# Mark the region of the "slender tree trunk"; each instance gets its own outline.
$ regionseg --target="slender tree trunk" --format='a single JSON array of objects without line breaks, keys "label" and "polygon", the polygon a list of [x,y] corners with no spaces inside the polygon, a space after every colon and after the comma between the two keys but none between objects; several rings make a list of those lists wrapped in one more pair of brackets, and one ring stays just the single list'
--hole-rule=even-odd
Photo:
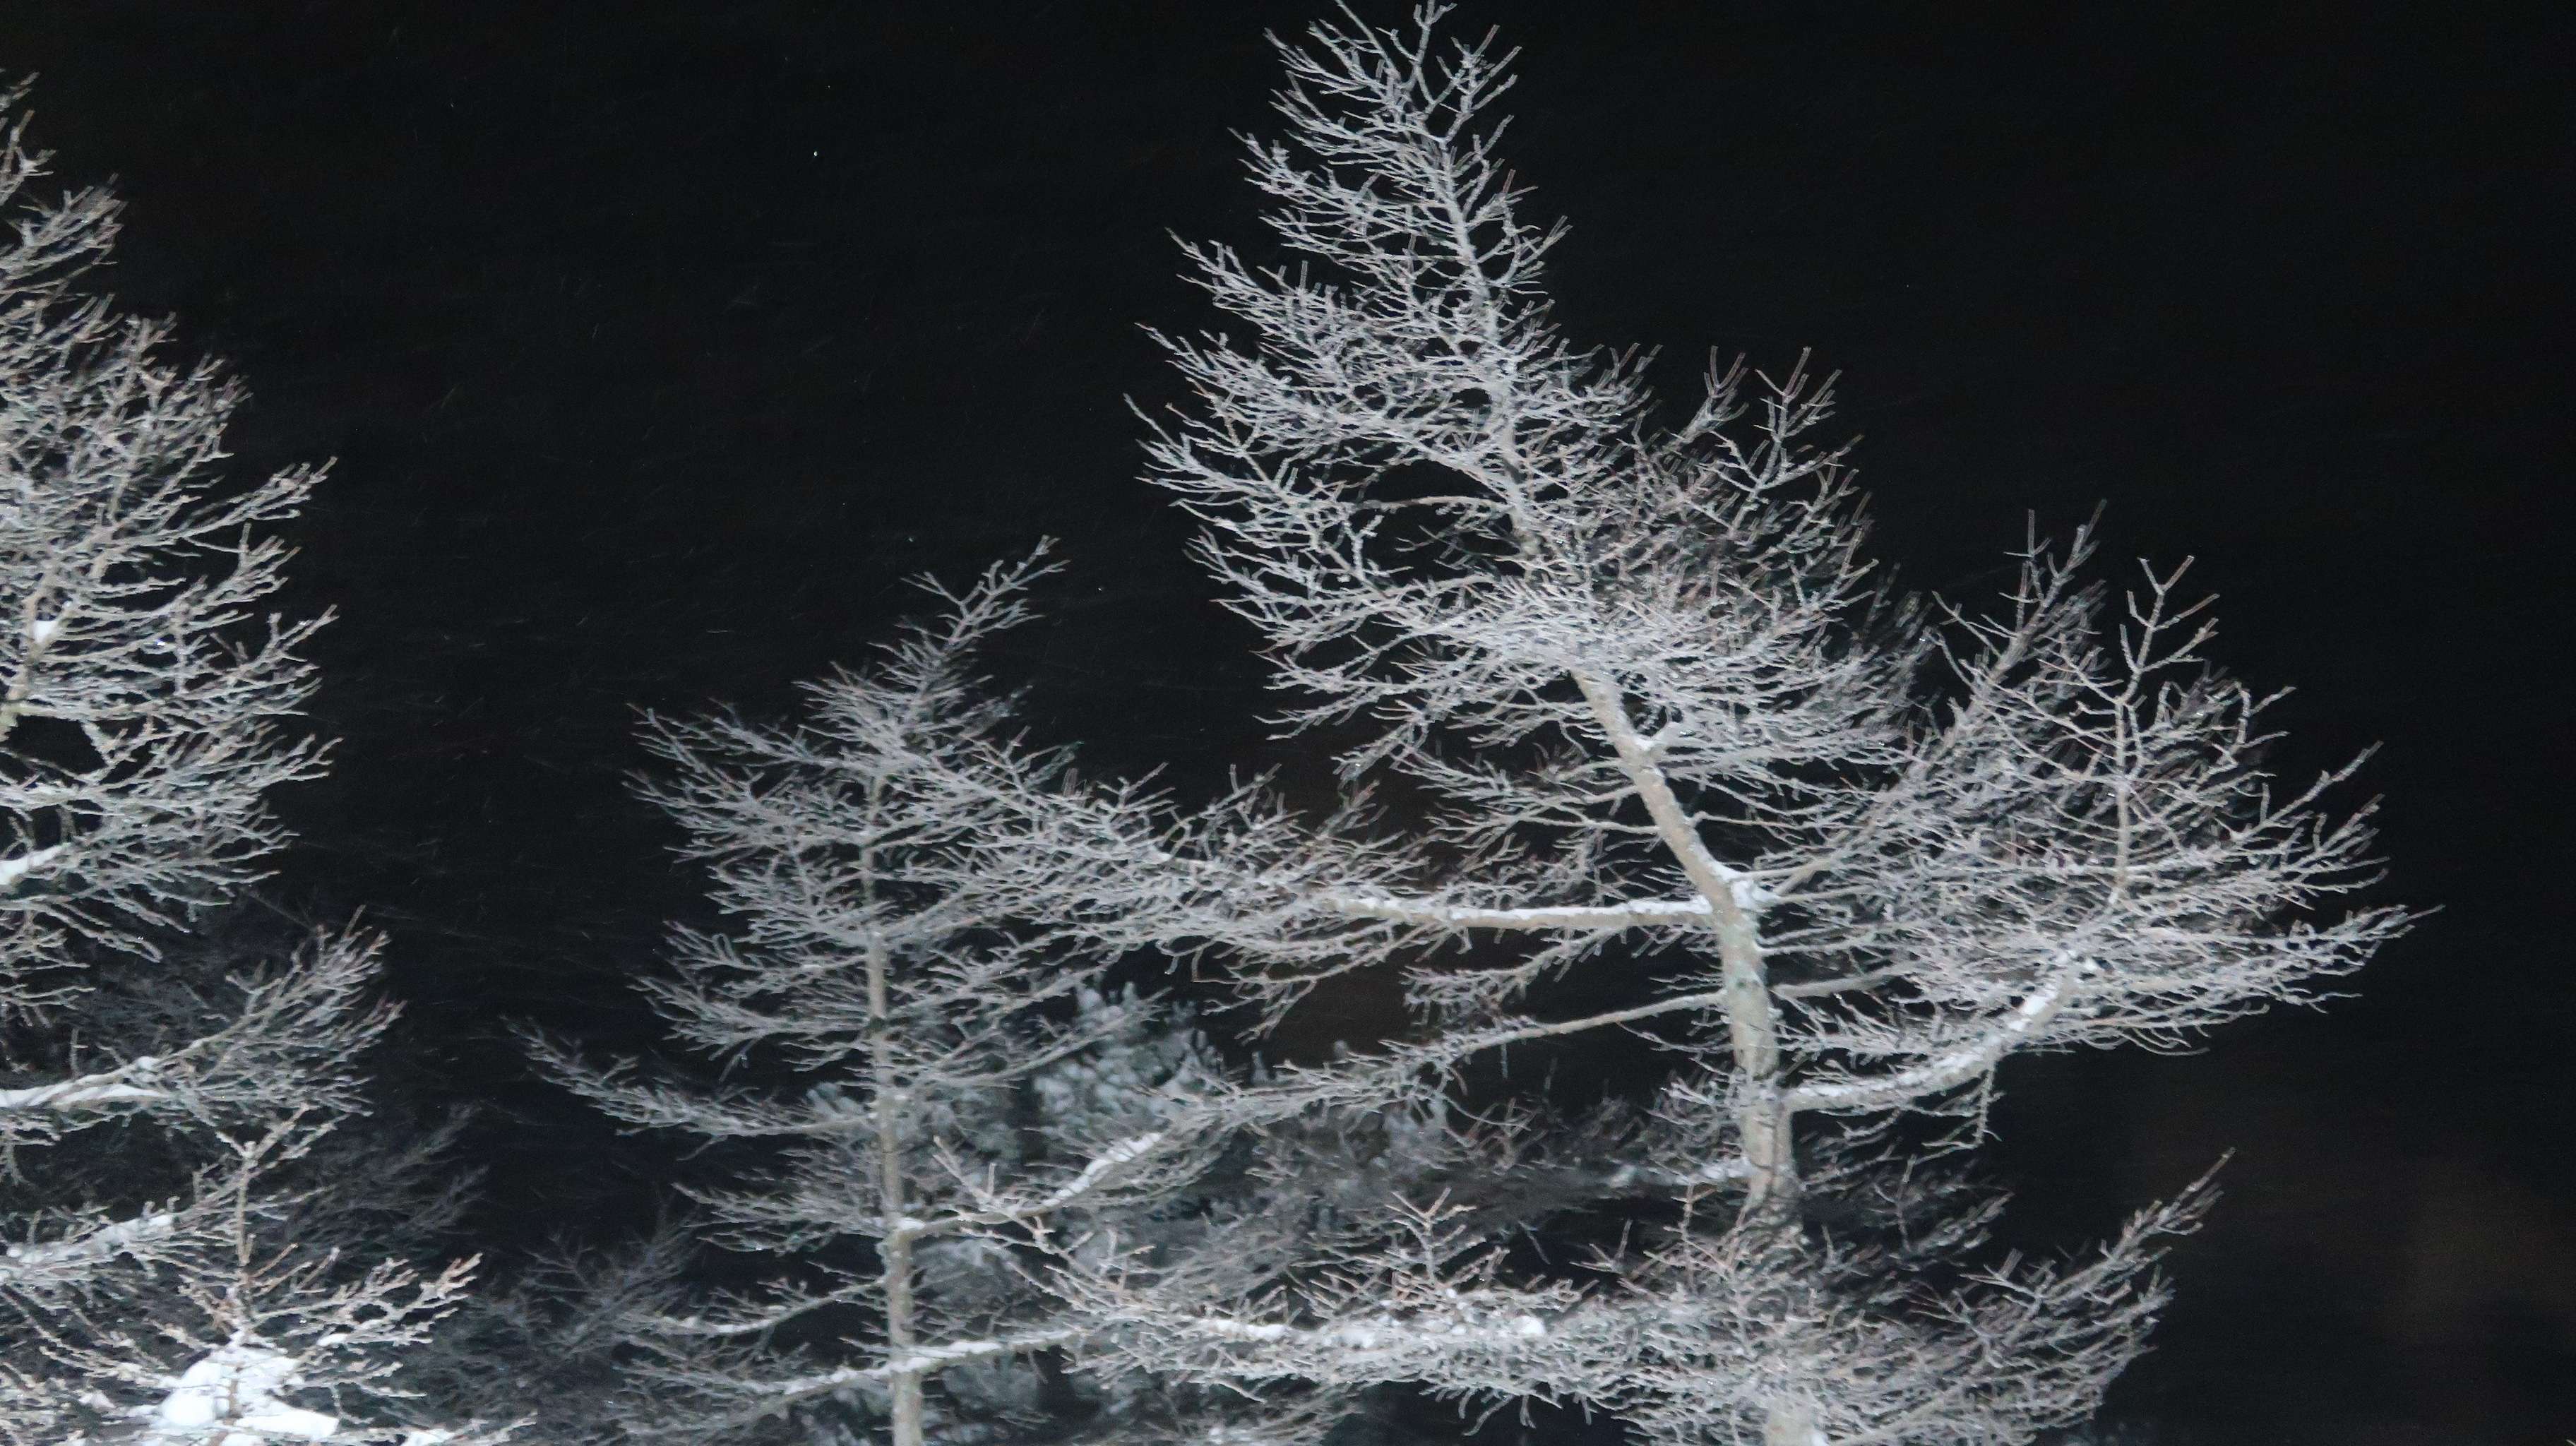
[{"label": "slender tree trunk", "polygon": [[[893,1057],[888,961],[882,939],[870,938],[866,962],[877,1134],[880,1200],[885,1229],[879,1245],[888,1366],[894,1367],[916,1355],[913,1228],[906,1216],[907,1191],[903,1163],[903,1109],[907,1100]],[[896,1368],[889,1371],[893,1446],[924,1446],[924,1402],[921,1370]],[[866,903],[875,904],[872,851],[865,851],[859,868]],[[881,801],[878,789],[871,788],[871,814]]]},{"label": "slender tree trunk", "polygon": [[[888,1087],[886,1074],[881,1068],[876,1102],[881,1202],[885,1217],[885,1232],[879,1244],[885,1305],[886,1350],[890,1367],[914,1356],[918,1345],[915,1326],[913,1228],[904,1215],[906,1196],[902,1160],[902,1090]],[[892,1400],[893,1446],[923,1446],[923,1382],[919,1369],[892,1369],[888,1382]],[[884,965],[881,946],[871,944],[869,964],[872,1019],[880,1025],[880,1041],[887,1016],[883,985]],[[881,1059],[887,1045],[877,1044]]]},{"label": "slender tree trunk", "polygon": [[[917,1343],[914,1335],[912,1284],[912,1241],[908,1232],[891,1235],[884,1244],[887,1303],[887,1347],[890,1359],[910,1358]],[[902,1369],[889,1373],[893,1446],[921,1446],[924,1441],[924,1400],[922,1372],[918,1369]]]}]

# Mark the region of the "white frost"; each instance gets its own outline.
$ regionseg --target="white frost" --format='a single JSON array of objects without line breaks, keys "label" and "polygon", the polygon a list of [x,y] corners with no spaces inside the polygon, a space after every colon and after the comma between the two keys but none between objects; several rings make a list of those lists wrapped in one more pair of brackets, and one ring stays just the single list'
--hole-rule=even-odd
[{"label": "white frost", "polygon": [[85,1259],[102,1260],[149,1241],[169,1236],[177,1218],[173,1213],[161,1212],[111,1224],[88,1234],[57,1242],[10,1245],[4,1254],[13,1265],[28,1270]]},{"label": "white frost", "polygon": [[47,1085],[0,1091],[0,1112],[20,1110],[67,1110],[116,1104],[153,1102],[171,1098],[171,1091],[135,1081],[153,1079],[161,1061],[144,1055],[115,1070],[105,1071]]},{"label": "white frost", "polygon": [[280,1401],[277,1394],[299,1383],[298,1361],[257,1341],[237,1341],[213,1351],[190,1365],[151,1415],[141,1441],[172,1446],[254,1446],[271,1437],[321,1441],[338,1432],[338,1418]]},{"label": "white frost", "polygon": [[1641,926],[1669,920],[1704,919],[1713,913],[1706,899],[1646,899],[1587,906],[1551,906],[1508,908],[1485,908],[1396,899],[1345,896],[1326,899],[1327,904],[1343,913],[1449,927],[1548,930],[1612,929]]},{"label": "white frost", "polygon": [[0,861],[0,889],[12,888],[26,874],[51,862],[65,852],[66,845],[58,844]]}]

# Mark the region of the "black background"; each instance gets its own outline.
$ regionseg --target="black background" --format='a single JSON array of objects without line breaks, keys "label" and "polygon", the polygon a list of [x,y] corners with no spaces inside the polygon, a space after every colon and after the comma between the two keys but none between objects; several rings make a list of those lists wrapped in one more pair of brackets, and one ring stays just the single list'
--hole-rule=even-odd
[{"label": "black background", "polygon": [[[1312,3],[889,4],[16,0],[0,11],[0,73],[40,72],[35,135],[70,181],[114,177],[133,207],[113,288],[235,364],[257,395],[232,435],[244,468],[338,459],[299,536],[298,605],[336,607],[318,723],[341,740],[336,775],[284,801],[303,837],[276,888],[292,907],[384,924],[408,1018],[391,1077],[428,1097],[482,1101],[495,1177],[483,1229],[504,1248],[562,1222],[610,1230],[642,1209],[639,1155],[523,1077],[498,1025],[529,1016],[617,1043],[643,1037],[618,975],[650,964],[662,921],[698,908],[658,819],[625,796],[635,708],[782,707],[793,683],[881,638],[915,569],[963,570],[1055,534],[1072,561],[1051,618],[996,664],[1034,681],[1038,725],[1122,771],[1166,763],[1185,789],[1239,764],[1310,766],[1258,725],[1260,671],[1181,553],[1187,530],[1138,477],[1129,395],[1155,406],[1176,392],[1135,324],[1202,325],[1166,230],[1258,243],[1228,130],[1265,125],[1266,27],[1301,28]],[[1838,368],[1886,553],[1915,584],[1967,591],[1987,581],[2031,510],[2060,532],[2106,500],[2111,556],[2186,557],[2222,599],[2231,667],[2299,690],[2279,710],[2294,776],[2385,743],[2354,799],[2384,793],[2390,898],[2445,908],[2327,1010],[2224,1029],[2205,1055],[2047,1058],[2009,1067],[1992,1166],[2022,1187],[2015,1237],[2043,1247],[2083,1240],[2235,1146],[2226,1203],[2174,1262],[2181,1300],[2109,1412],[2190,1443],[2525,1443],[2576,1435],[2576,1090],[2566,1082],[2576,1007],[2558,915],[2570,878],[2559,497],[2566,446],[2564,45],[2508,6],[2311,3],[2001,5],[1474,3],[1458,20],[1526,47],[1510,151],[1542,210],[1577,223],[1557,268],[1561,318],[1581,341],[1666,343],[1669,386],[1686,389],[1704,346]]]}]

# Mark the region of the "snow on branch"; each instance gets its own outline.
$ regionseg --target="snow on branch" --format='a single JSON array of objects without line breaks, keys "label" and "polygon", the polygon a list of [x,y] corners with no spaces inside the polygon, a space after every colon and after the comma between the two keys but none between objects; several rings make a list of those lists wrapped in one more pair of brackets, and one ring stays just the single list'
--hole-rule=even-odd
[{"label": "snow on branch", "polygon": [[153,1040],[151,1049],[111,1068],[0,1091],[0,1139],[41,1140],[140,1111],[162,1110],[208,1120],[255,1118],[283,1108],[339,1110],[355,1106],[359,1082],[349,1065],[392,1021],[391,1007],[363,999],[376,976],[381,939],[322,933],[287,962],[225,981],[226,997],[206,1000],[205,1034]]},{"label": "snow on branch", "polygon": [[56,844],[0,860],[0,890],[14,889],[26,875],[51,865],[68,853],[68,845]]},{"label": "snow on branch", "polygon": [[1713,912],[1705,899],[1647,900],[1600,906],[1548,906],[1517,908],[1487,908],[1362,897],[1326,899],[1325,904],[1344,913],[1443,928],[1544,931],[1609,931],[1662,926],[1707,920]]},{"label": "snow on branch", "polygon": [[116,1069],[79,1076],[43,1086],[0,1091],[0,1112],[27,1111],[51,1111],[72,1112],[124,1105],[159,1103],[174,1099],[173,1092],[154,1083],[163,1062],[150,1056],[142,1056]]},{"label": "snow on branch", "polygon": [[32,1239],[8,1245],[0,1259],[0,1290],[34,1297],[84,1284],[97,1275],[101,1268],[121,1258],[151,1260],[183,1235],[182,1213],[175,1208],[163,1208],[70,1230],[50,1240]]}]

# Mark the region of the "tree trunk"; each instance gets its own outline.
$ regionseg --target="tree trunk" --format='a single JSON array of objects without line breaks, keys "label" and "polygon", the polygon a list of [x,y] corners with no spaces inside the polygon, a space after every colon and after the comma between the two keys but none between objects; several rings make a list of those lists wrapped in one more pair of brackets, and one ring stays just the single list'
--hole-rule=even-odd
[{"label": "tree trunk", "polygon": [[[885,1312],[885,1346],[889,1367],[893,1446],[924,1446],[924,1405],[922,1371],[897,1367],[916,1353],[913,1223],[905,1218],[907,1191],[903,1163],[903,1110],[907,1095],[897,1074],[892,1046],[889,965],[882,939],[871,937],[865,954],[872,1035],[871,1064],[877,1131],[880,1200],[885,1232],[879,1244]],[[875,902],[873,850],[862,851],[860,865],[863,899],[872,906]],[[869,811],[873,819],[882,805],[882,784],[870,788]]]},{"label": "tree trunk", "polygon": [[1709,906],[1718,937],[1724,1009],[1734,1061],[1749,1088],[1737,1122],[1747,1165],[1751,1168],[1746,1210],[1770,1208],[1794,1199],[1797,1185],[1787,1115],[1781,1100],[1776,1016],[1753,914],[1736,895],[1732,873],[1711,856],[1656,761],[1657,748],[1639,734],[1615,685],[1586,672],[1572,675],[1669,850]]}]

